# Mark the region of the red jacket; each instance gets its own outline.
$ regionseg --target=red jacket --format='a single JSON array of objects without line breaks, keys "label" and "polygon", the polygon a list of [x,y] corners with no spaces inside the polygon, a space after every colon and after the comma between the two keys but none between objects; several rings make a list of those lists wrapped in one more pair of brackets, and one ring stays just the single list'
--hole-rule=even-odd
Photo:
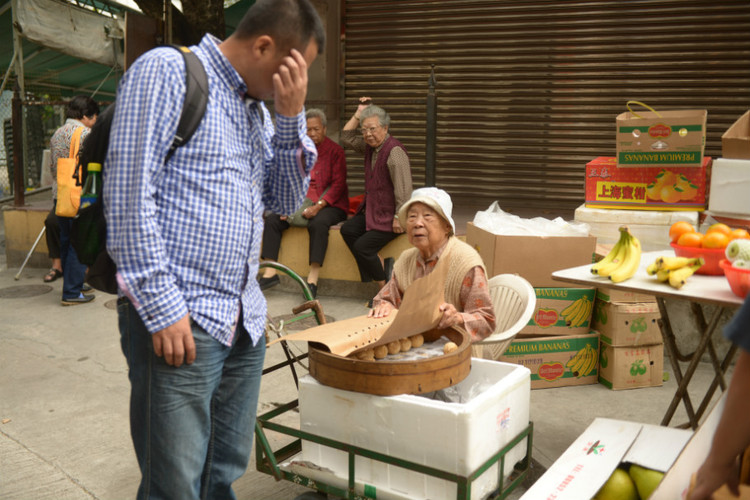
[{"label": "red jacket", "polygon": [[318,159],[311,171],[311,188],[306,195],[313,201],[318,201],[325,191],[324,199],[330,205],[341,209],[348,213],[349,208],[346,161],[344,149],[327,136],[321,144],[317,145]]}]

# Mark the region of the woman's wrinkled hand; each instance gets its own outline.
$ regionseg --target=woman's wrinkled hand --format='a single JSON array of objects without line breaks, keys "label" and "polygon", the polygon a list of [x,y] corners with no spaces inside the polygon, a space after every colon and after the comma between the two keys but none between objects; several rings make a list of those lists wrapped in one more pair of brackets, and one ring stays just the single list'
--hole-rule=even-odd
[{"label": "woman's wrinkled hand", "polygon": [[371,309],[368,314],[368,317],[375,318],[380,318],[387,317],[395,307],[389,302],[381,300],[379,304]]},{"label": "woman's wrinkled hand", "polygon": [[462,323],[462,318],[460,314],[454,305],[446,302],[439,306],[439,311],[443,313],[440,321],[438,325],[438,329],[446,329],[451,327]]},{"label": "woman's wrinkled hand", "polygon": [[360,120],[360,115],[362,111],[363,110],[372,104],[372,101],[370,97],[360,97],[359,100],[359,104],[357,109],[355,113],[356,118]]}]

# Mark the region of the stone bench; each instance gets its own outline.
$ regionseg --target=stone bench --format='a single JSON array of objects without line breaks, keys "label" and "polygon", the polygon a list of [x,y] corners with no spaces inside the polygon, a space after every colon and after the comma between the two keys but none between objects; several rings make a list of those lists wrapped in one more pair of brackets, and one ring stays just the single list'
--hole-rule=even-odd
[{"label": "stone bench", "polygon": [[[329,232],[328,247],[323,265],[320,270],[319,277],[324,280],[334,280],[360,282],[360,277],[356,262],[340,233],[340,225],[335,225],[330,228]],[[303,278],[307,276],[309,269],[309,236],[306,228],[296,227],[291,227],[283,232],[278,262],[288,267]],[[406,235],[402,234],[387,244],[380,252],[381,257],[397,259],[403,251],[411,247]]]}]

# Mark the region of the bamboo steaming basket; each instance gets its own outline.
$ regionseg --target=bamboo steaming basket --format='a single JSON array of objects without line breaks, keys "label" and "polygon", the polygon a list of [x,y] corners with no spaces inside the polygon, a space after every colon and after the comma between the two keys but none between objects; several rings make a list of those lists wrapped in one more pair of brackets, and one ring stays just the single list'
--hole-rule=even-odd
[{"label": "bamboo steaming basket", "polygon": [[404,394],[420,394],[442,389],[456,384],[468,376],[471,366],[471,338],[467,332],[452,329],[445,330],[433,330],[423,333],[425,343],[432,342],[445,335],[459,347],[451,353],[422,360],[400,361],[365,361],[341,356],[316,348],[314,344],[309,344],[309,372],[319,382],[325,385],[345,390],[384,396]]}]

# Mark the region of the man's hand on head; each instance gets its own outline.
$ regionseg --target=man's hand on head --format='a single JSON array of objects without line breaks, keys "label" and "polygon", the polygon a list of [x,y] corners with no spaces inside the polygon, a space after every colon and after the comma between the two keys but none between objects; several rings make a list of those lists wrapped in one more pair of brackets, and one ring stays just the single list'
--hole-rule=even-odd
[{"label": "man's hand on head", "polygon": [[289,55],[284,58],[276,73],[273,75],[274,95],[274,105],[277,113],[284,116],[291,117],[298,115],[303,109],[307,91],[308,81],[308,66],[302,54],[297,49],[292,49]]}]

